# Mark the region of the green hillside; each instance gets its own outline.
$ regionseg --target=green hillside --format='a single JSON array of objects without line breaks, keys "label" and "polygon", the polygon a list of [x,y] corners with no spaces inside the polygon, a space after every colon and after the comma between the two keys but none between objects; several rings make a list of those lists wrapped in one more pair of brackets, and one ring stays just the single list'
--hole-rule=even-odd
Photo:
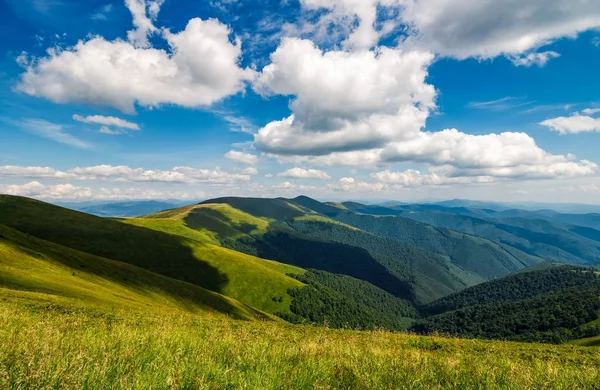
[{"label": "green hillside", "polygon": [[60,302],[68,302],[70,306],[83,307],[91,306],[109,310],[116,308],[132,310],[170,312],[178,310],[201,314],[212,313],[220,313],[239,318],[268,318],[259,312],[234,300],[192,284],[159,275],[128,264],[92,255],[41,240],[2,225],[0,225],[0,295],[2,300],[13,300],[29,302],[44,302],[50,305]]},{"label": "green hillside", "polygon": [[424,307],[422,313],[431,315],[416,322],[413,327],[416,332],[430,334],[435,332],[470,337],[493,338],[515,340],[552,342],[563,342],[575,339],[594,337],[600,334],[600,275],[593,270],[568,266],[562,266],[520,273],[476,286],[443,298]]},{"label": "green hillside", "polygon": [[585,268],[568,266],[563,265],[537,270],[523,272],[501,278],[485,283],[477,285],[439,299],[425,306],[422,310],[427,314],[434,315],[470,306],[482,304],[494,304],[525,299],[548,293],[556,293],[570,290],[576,287],[583,288],[594,286],[600,286],[600,276],[596,273]]},{"label": "green hillside", "polygon": [[302,273],[301,269],[253,257],[218,246],[213,238],[217,233],[207,230],[201,231],[189,228],[183,220],[194,207],[178,209],[141,219],[112,220],[93,216],[25,198],[5,196],[0,196],[0,222],[32,236],[83,252],[131,264],[162,275],[191,283],[201,287],[233,297],[250,306],[270,313],[289,312],[291,298],[287,293],[288,289],[303,286],[299,281],[286,275]]},{"label": "green hillside", "polygon": [[529,254],[554,261],[561,261],[573,264],[595,264],[600,262],[600,244],[597,240],[600,236],[600,231],[588,228],[576,227],[566,227],[544,219],[531,219],[518,217],[487,219],[455,214],[444,211],[411,211],[400,214],[409,218],[438,227],[451,229],[487,238],[493,241],[509,245]]},{"label": "green hillside", "polygon": [[[331,218],[370,233],[415,246],[426,251],[446,256],[453,264],[468,272],[473,273],[487,279],[505,275],[544,261],[540,258],[526,254],[515,248],[503,245],[478,237],[446,229],[441,229],[406,218],[395,216],[383,216],[360,214],[329,206],[323,213]],[[302,197],[292,200],[310,209],[315,201]]]}]

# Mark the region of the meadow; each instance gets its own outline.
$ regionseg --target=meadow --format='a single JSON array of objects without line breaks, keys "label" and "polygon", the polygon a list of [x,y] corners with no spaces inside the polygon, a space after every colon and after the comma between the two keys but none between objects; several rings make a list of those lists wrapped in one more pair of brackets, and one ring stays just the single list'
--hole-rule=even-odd
[{"label": "meadow", "polygon": [[107,307],[83,305],[72,299],[33,293],[14,294],[5,290],[0,296],[0,388],[5,389],[255,389],[428,389],[436,388],[595,389],[600,382],[600,349],[570,345],[547,345],[418,336],[380,331],[357,331],[292,325],[276,321],[256,321],[234,320],[219,314],[196,315],[176,310],[147,311],[121,310]]}]

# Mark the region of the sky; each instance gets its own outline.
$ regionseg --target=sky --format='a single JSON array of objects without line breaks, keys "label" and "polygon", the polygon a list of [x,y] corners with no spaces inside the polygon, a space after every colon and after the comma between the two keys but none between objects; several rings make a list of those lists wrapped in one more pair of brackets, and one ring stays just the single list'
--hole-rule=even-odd
[{"label": "sky", "polygon": [[302,194],[325,200],[386,200],[415,201],[458,198],[480,200],[600,203],[600,0],[269,0],[0,0],[0,177],[0,192],[52,201],[155,199],[197,200],[221,196],[293,197]]}]

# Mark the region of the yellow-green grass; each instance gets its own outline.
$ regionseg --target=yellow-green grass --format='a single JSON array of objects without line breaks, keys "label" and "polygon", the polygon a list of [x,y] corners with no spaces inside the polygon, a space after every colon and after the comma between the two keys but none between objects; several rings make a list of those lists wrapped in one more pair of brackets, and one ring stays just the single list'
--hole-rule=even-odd
[{"label": "yellow-green grass", "polygon": [[439,388],[462,389],[596,389],[600,380],[600,354],[598,349],[564,345],[558,346],[415,336],[376,331],[365,332],[298,326],[274,322],[239,321],[179,313],[160,315],[118,311],[108,314],[90,309],[70,309],[61,302],[50,305],[10,298],[0,298],[0,388],[13,389],[325,389],[432,389]]},{"label": "yellow-green grass", "polygon": [[25,294],[31,292],[77,300],[86,305],[96,305],[104,307],[125,308],[136,310],[151,310],[159,312],[181,310],[197,313],[219,313],[245,319],[256,318],[266,318],[266,315],[235,300],[197,286],[150,272],[132,265],[92,255],[28,236],[13,229],[0,225],[0,288],[13,290],[13,294]]},{"label": "yellow-green grass", "polygon": [[180,209],[163,212],[142,218],[123,219],[124,223],[130,224],[181,236],[192,240],[187,243],[196,258],[218,270],[227,277],[227,283],[221,288],[220,292],[255,308],[271,313],[290,313],[291,297],[287,294],[288,289],[301,287],[305,285],[287,274],[303,274],[305,270],[292,266],[252,256],[222,247],[218,245],[218,233],[197,227],[195,230],[185,222],[191,213],[202,213],[208,210],[211,218],[217,218],[232,229],[244,223],[253,226],[256,231],[266,231],[269,222],[237,210],[226,204],[209,204],[205,205],[190,206]]}]

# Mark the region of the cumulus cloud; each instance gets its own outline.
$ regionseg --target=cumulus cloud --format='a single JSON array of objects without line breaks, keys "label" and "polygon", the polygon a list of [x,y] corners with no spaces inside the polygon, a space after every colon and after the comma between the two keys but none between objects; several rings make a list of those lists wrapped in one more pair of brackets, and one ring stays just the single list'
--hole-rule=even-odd
[{"label": "cumulus cloud", "polygon": [[141,130],[138,124],[119,118],[111,116],[103,116],[99,115],[83,116],[76,114],[71,117],[76,121],[91,124],[98,124],[102,125],[122,128],[130,130]]},{"label": "cumulus cloud", "polygon": [[[70,184],[45,185],[37,181],[33,181],[28,183],[20,185],[0,185],[0,193],[12,195],[32,197],[40,199],[53,200],[131,200],[158,199],[192,199],[193,197],[188,192],[174,191],[165,191],[137,188],[120,189],[122,188],[102,188],[95,190],[88,187],[81,187]],[[201,194],[196,194],[196,197],[201,197]]]},{"label": "cumulus cloud", "polygon": [[159,30],[154,26],[153,22],[157,17],[164,0],[125,0],[125,4],[132,14],[134,29],[129,31],[127,35],[129,41],[137,47],[149,47],[148,38],[149,35],[157,32]]},{"label": "cumulus cloud", "polygon": [[242,174],[247,175],[252,175],[250,176],[256,175],[259,173],[258,169],[257,169],[253,167],[249,167],[242,170],[241,171]]},{"label": "cumulus cloud", "polygon": [[288,183],[287,181],[282,183],[274,185],[268,187],[269,190],[280,191],[288,192],[289,191],[301,192],[304,191],[312,191],[317,189],[317,187],[313,186],[311,186],[301,185],[289,182]]},{"label": "cumulus cloud", "polygon": [[355,192],[368,192],[366,193],[385,191],[383,190],[389,189],[387,185],[383,183],[359,181],[351,177],[343,177],[336,183],[331,184],[327,187],[332,191]]},{"label": "cumulus cloud", "polygon": [[34,197],[44,199],[74,199],[89,198],[93,195],[91,189],[86,187],[77,187],[70,184],[62,184],[47,186],[36,181],[34,181],[21,185],[0,185],[0,193],[12,195]]},{"label": "cumulus cloud", "polygon": [[[550,119],[540,122],[541,125],[548,127],[552,130],[557,132],[562,135],[569,134],[575,134],[585,132],[600,132],[600,118],[593,118],[593,117],[576,114],[568,117],[563,116]],[[583,111],[592,114],[600,111],[599,109],[589,109]]]},{"label": "cumulus cloud", "polygon": [[[537,49],[564,37],[573,37],[582,32],[600,27],[600,3],[588,0],[572,0],[567,8],[562,0],[532,0],[528,1],[514,0],[302,0],[301,5],[307,10],[328,10],[311,30],[322,35],[341,29],[348,36],[343,45],[350,48],[361,49],[375,46],[383,35],[401,25],[405,26],[407,37],[403,43],[408,47],[416,47],[459,59],[472,57],[484,59],[505,55],[517,65],[528,66],[537,65],[542,66],[558,54],[551,51],[536,53]],[[384,12],[391,8],[393,12]]]},{"label": "cumulus cloud", "polygon": [[[472,57],[486,59],[502,55],[519,56],[524,53],[530,53],[538,48],[564,37],[575,37],[577,33],[600,27],[600,2],[585,0],[571,0],[565,8],[565,1],[558,0],[406,0],[403,5],[401,16],[404,23],[408,24],[410,36],[405,43],[429,49],[441,54],[461,59]],[[543,62],[553,55],[544,54],[531,57],[528,61]]]},{"label": "cumulus cloud", "polygon": [[230,150],[224,155],[226,158],[236,162],[251,165],[257,164],[259,160],[259,157],[255,155],[249,153],[239,152],[241,151]]},{"label": "cumulus cloud", "polygon": [[271,56],[271,64],[264,68],[254,84],[254,89],[264,95],[276,94],[294,96],[290,106],[293,114],[287,118],[269,123],[255,134],[255,143],[258,148],[269,153],[295,155],[324,155],[338,151],[360,150],[371,149],[385,144],[391,140],[401,139],[418,132],[434,107],[435,89],[425,82],[427,67],[433,58],[430,53],[417,51],[406,52],[394,49],[380,48],[376,50],[355,52],[337,51],[322,52],[310,41],[288,37]]},{"label": "cumulus cloud", "polygon": [[[236,94],[245,88],[245,82],[253,78],[254,70],[241,68],[238,63],[241,53],[241,42],[239,38],[230,41],[231,30],[225,25],[214,19],[204,20],[196,18],[189,21],[185,29],[177,34],[165,29],[161,30],[161,36],[170,50],[140,47],[122,40],[108,41],[98,36],[79,41],[74,47],[66,49],[57,48],[49,49],[47,57],[28,59],[22,55],[18,62],[26,67],[16,89],[32,96],[43,97],[57,103],[82,103],[114,107],[126,113],[133,113],[136,105],[154,107],[164,104],[173,104],[188,107],[208,106],[228,96]],[[130,0],[129,3],[139,6],[142,1]]]},{"label": "cumulus cloud", "polygon": [[596,164],[585,160],[575,162],[575,156],[569,155],[553,155],[540,148],[530,136],[524,133],[515,133],[507,132],[498,134],[474,135],[462,133],[455,129],[450,129],[434,133],[423,132],[417,137],[408,141],[389,144],[382,154],[382,159],[389,162],[409,161],[426,163],[435,166],[442,166],[447,165],[462,175],[475,176],[485,172],[489,175],[507,177],[511,176],[518,177],[531,177],[554,176],[567,177],[584,176],[596,173],[598,168]]},{"label": "cumulus cloud", "polygon": [[170,170],[155,170],[139,168],[133,168],[126,166],[99,165],[87,167],[77,167],[63,172],[52,168],[44,167],[0,166],[0,177],[18,177],[56,179],[87,181],[141,182],[183,183],[190,184],[201,183],[224,184],[242,181],[248,181],[252,178],[246,173],[232,173],[224,171],[218,168],[214,169],[200,169],[188,167],[175,167]]},{"label": "cumulus cloud", "polygon": [[[301,5],[308,10],[315,10],[326,9],[330,12],[321,16],[315,26],[304,26],[305,29],[316,31],[324,31],[331,35],[331,30],[341,30],[348,35],[343,44],[346,48],[361,49],[367,49],[376,45],[381,37],[390,31],[398,21],[393,18],[385,18],[386,14],[378,13],[378,7],[397,7],[403,2],[400,0],[301,0]],[[377,23],[379,19],[386,19],[383,23]],[[380,28],[376,24],[381,24]]]},{"label": "cumulus cloud", "polygon": [[331,177],[325,172],[320,170],[312,169],[307,169],[296,167],[287,170],[277,175],[279,177],[293,178],[304,179],[330,179]]},{"label": "cumulus cloud", "polygon": [[[264,95],[279,94],[293,97],[290,106],[292,114],[287,118],[269,123],[255,134],[255,147],[282,161],[320,165],[338,165],[372,167],[398,162],[418,162],[434,167],[447,166],[448,173],[453,168],[453,176],[479,177],[475,171],[492,176],[522,178],[574,177],[594,174],[598,166],[588,161],[577,161],[573,155],[553,155],[541,149],[531,137],[524,133],[506,133],[482,135],[471,135],[452,129],[435,132],[421,131],[428,117],[435,108],[436,90],[426,82],[427,68],[432,58],[430,53],[382,48],[352,52],[335,50],[327,52],[320,51],[311,41],[293,38],[283,41],[271,57],[272,63],[263,69],[254,84],[254,89]],[[521,98],[508,97],[494,101],[471,103],[476,108],[499,109],[507,105],[526,104]]]}]

